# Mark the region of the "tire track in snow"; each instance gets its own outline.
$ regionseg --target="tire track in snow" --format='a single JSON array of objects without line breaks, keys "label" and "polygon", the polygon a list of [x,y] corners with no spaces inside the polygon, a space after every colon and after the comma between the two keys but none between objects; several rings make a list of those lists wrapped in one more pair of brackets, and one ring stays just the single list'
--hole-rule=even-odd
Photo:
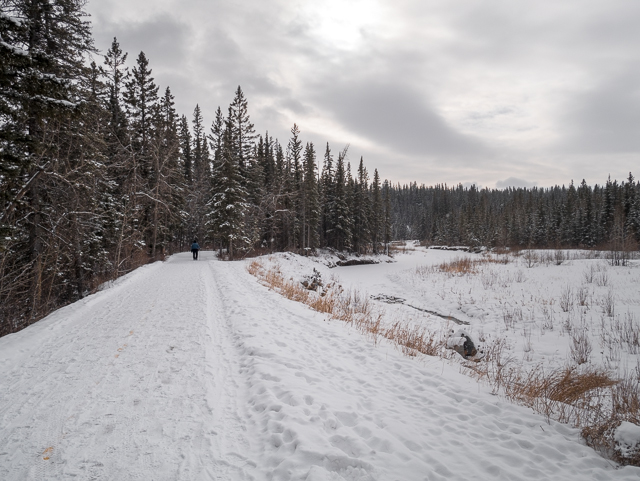
[{"label": "tire track in snow", "polygon": [[249,381],[245,379],[240,363],[238,336],[235,331],[236,309],[229,302],[228,292],[230,279],[224,275],[224,263],[214,262],[209,264],[210,270],[204,284],[209,320],[209,329],[210,347],[207,351],[207,368],[213,381],[209,388],[208,399],[209,406],[214,416],[215,430],[216,436],[213,444],[218,462],[217,468],[222,470],[219,480],[242,480],[255,479],[252,473],[255,472],[256,464],[252,459],[253,455],[249,434],[250,428],[246,423],[247,416],[246,409],[247,385]]}]

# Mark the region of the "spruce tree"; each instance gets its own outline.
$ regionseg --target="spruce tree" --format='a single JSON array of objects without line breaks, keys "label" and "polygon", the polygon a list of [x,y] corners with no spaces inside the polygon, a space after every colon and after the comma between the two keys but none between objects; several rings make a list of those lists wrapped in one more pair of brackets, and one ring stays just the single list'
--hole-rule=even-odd
[{"label": "spruce tree", "polygon": [[193,114],[192,127],[193,133],[192,146],[194,177],[197,183],[198,182],[206,177],[208,168],[208,154],[207,140],[204,133],[204,120],[199,105],[196,105]]},{"label": "spruce tree", "polygon": [[104,58],[104,66],[101,70],[106,79],[106,83],[108,90],[108,96],[107,107],[110,113],[109,150],[110,156],[117,156],[121,151],[127,147],[126,132],[127,125],[126,120],[126,116],[123,107],[123,87],[128,78],[128,70],[125,66],[126,59],[128,54],[123,52],[115,36]]},{"label": "spruce tree", "polygon": [[383,191],[384,189],[384,210],[383,233],[384,253],[389,256],[389,248],[392,237],[391,205],[390,194],[391,188],[389,182],[385,180]]},{"label": "spruce tree", "polygon": [[273,139],[269,137],[268,130],[265,134],[264,141],[261,136],[260,139],[262,146],[262,153],[259,158],[259,162],[261,162],[264,175],[264,180],[265,186],[273,186],[276,178],[276,169],[273,145]]},{"label": "spruce tree", "polygon": [[370,241],[370,226],[369,222],[371,214],[371,209],[369,195],[368,174],[364,165],[362,156],[358,168],[358,175],[353,187],[354,235],[354,249],[358,252],[364,252]]},{"label": "spruce tree", "polygon": [[165,245],[175,238],[173,234],[180,224],[182,207],[184,202],[182,192],[185,183],[180,166],[180,143],[178,135],[177,116],[174,106],[174,98],[168,86],[160,102],[158,115],[154,119],[154,138],[151,144],[151,157],[152,161],[150,179],[150,198],[152,202],[152,213],[150,231],[148,242],[151,246],[150,254],[154,258],[159,254],[163,253]]},{"label": "spruce tree", "polygon": [[372,247],[375,254],[379,254],[379,246],[383,237],[382,236],[382,225],[383,213],[380,180],[379,174],[377,169],[375,169],[371,188],[372,192],[372,206],[370,219],[371,237]]},{"label": "spruce tree", "polygon": [[248,103],[240,86],[237,87],[234,99],[230,106],[228,118],[231,122],[234,155],[237,159],[240,169],[240,174],[244,176],[245,174],[244,170],[247,166],[253,152],[253,144],[256,137],[254,126],[251,122],[248,110]]},{"label": "spruce tree", "polygon": [[299,137],[300,132],[298,126],[294,123],[291,132],[292,136],[289,141],[287,158],[288,184],[286,188],[290,195],[290,206],[292,223],[291,228],[291,238],[294,247],[304,247],[303,230],[302,222],[304,201],[303,197],[304,193],[302,189],[302,168],[301,161],[303,145]]},{"label": "spruce tree", "polygon": [[212,124],[208,137],[213,156],[214,165],[220,161],[222,154],[222,148],[225,125],[225,119],[219,106],[218,107],[215,114],[215,118]]},{"label": "spruce tree", "polygon": [[304,169],[303,197],[303,248],[315,249],[319,243],[320,206],[319,199],[317,174],[316,159],[316,155],[313,143],[306,143],[303,165]]},{"label": "spruce tree", "polygon": [[192,142],[192,138],[189,126],[188,121],[185,115],[182,115],[179,122],[179,139],[181,155],[183,167],[183,173],[186,184],[189,186],[193,183],[193,167]]},{"label": "spruce tree", "polygon": [[239,162],[234,155],[235,151],[233,133],[233,127],[231,120],[227,119],[222,146],[222,156],[213,176],[212,191],[211,199],[208,204],[209,209],[207,222],[207,226],[212,236],[217,237],[221,242],[221,250],[224,245],[228,250],[229,257],[234,258],[234,249],[247,245],[247,237],[245,231],[245,216],[248,206],[246,201],[248,194],[242,184],[242,180],[239,170]]},{"label": "spruce tree", "polygon": [[334,233],[335,220],[335,182],[333,164],[333,159],[329,144],[327,143],[325,151],[320,185],[322,198],[322,217],[321,221],[322,225],[322,245],[332,245]]},{"label": "spruce tree", "polygon": [[204,133],[204,120],[200,109],[197,104],[193,112],[191,146],[191,152],[193,164],[193,179],[187,195],[187,230],[192,238],[198,238],[200,242],[204,242],[207,230],[205,226],[205,217],[208,210],[207,206],[207,202],[210,196],[211,178],[209,151],[208,143]]},{"label": "spruce tree", "polygon": [[136,66],[132,68],[130,78],[127,82],[124,96],[132,132],[132,145],[134,153],[140,161],[141,172],[144,177],[148,174],[149,167],[148,163],[149,145],[153,135],[153,118],[157,114],[158,102],[158,87],[151,76],[152,71],[149,67],[149,62],[144,52],[140,52],[136,62]]},{"label": "spruce tree", "polygon": [[130,225],[123,229],[131,231],[131,238],[128,248],[127,257],[135,257],[137,251],[142,250],[142,245],[149,246],[149,230],[152,229],[154,204],[153,196],[150,192],[153,188],[152,172],[154,159],[152,158],[153,150],[152,142],[157,134],[155,130],[159,106],[158,87],[154,81],[147,57],[144,52],[140,52],[126,85],[124,95],[131,142],[126,166],[127,180],[125,185],[127,201],[128,221]]},{"label": "spruce tree", "polygon": [[352,217],[349,205],[348,180],[348,175],[345,168],[344,159],[346,155],[346,149],[338,155],[335,177],[335,206],[333,222],[334,236],[334,247],[340,250],[350,249],[352,245]]}]

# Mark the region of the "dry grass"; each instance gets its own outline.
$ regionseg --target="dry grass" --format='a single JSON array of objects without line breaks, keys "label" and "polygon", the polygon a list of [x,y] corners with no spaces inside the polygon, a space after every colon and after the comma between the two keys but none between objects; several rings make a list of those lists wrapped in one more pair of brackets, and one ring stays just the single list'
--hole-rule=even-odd
[{"label": "dry grass", "polygon": [[476,274],[478,270],[478,265],[483,261],[479,260],[476,260],[466,257],[461,258],[457,257],[451,261],[442,263],[436,268],[441,272],[456,276],[470,274]]},{"label": "dry grass", "polygon": [[506,352],[506,342],[501,338],[486,347],[486,362],[470,367],[476,378],[484,380],[490,384],[495,392],[500,392],[509,400],[530,407],[547,418],[581,427],[586,426],[606,410],[608,395],[618,382],[608,372],[592,366],[580,367],[574,365],[546,371],[541,364],[529,370],[523,369],[521,364]]},{"label": "dry grass", "polygon": [[630,452],[622,452],[615,444],[615,431],[624,420],[640,426],[640,379],[637,373],[629,373],[622,380],[612,387],[610,400],[611,406],[610,411],[582,429],[582,434],[588,445],[599,451],[603,454],[622,464],[640,466],[640,445]]},{"label": "dry grass", "polygon": [[588,364],[579,366],[575,364],[555,369],[545,369],[541,364],[527,371],[509,352],[509,347],[505,339],[500,338],[485,346],[485,362],[467,366],[471,375],[490,384],[495,393],[500,393],[513,402],[527,406],[549,419],[579,427],[588,444],[621,464],[640,466],[640,445],[635,451],[623,452],[617,448],[614,437],[616,428],[624,421],[640,425],[640,362],[635,370],[618,379],[604,369]]},{"label": "dry grass", "polygon": [[416,267],[416,273],[422,276],[436,272],[446,273],[451,277],[455,276],[474,275],[479,273],[481,266],[489,264],[508,264],[510,261],[507,256],[486,256],[479,259],[468,257],[455,257],[452,261],[444,262],[436,266],[420,266]]},{"label": "dry grass", "polygon": [[397,322],[389,328],[382,329],[381,335],[385,338],[397,343],[401,348],[403,353],[410,356],[414,356],[419,353],[431,356],[438,356],[442,354],[444,345],[443,335],[439,335],[434,332],[429,332],[424,328],[416,326],[411,327],[399,322]]}]

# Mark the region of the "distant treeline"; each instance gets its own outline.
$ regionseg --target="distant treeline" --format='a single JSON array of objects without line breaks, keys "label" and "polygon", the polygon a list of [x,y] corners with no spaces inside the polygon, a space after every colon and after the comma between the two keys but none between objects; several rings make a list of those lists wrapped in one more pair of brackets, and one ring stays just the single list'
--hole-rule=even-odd
[{"label": "distant treeline", "polygon": [[146,56],[142,51],[130,67],[116,38],[99,63],[86,61],[97,54],[81,0],[13,0],[0,3],[0,336],[21,329],[60,306],[81,298],[105,281],[113,279],[145,263],[188,248],[193,238],[231,258],[283,249],[309,253],[320,246],[363,253],[385,251],[392,239],[415,238],[442,244],[556,246],[595,246],[618,238],[627,239],[638,235],[638,185],[631,179],[626,183],[607,182],[606,186],[494,191],[445,187],[392,186],[375,171],[370,176],[361,157],[352,172],[345,147],[334,154],[327,143],[318,153],[313,143],[303,143],[296,124],[284,145],[267,133],[258,136],[248,114],[248,102],[239,86],[225,114],[219,107],[210,128],[205,128],[202,111],[197,105],[191,118],[177,114],[169,87],[160,95]]},{"label": "distant treeline", "polygon": [[474,186],[466,188],[461,185],[450,187],[444,185],[428,186],[413,184],[391,187],[392,225],[392,237],[400,239],[419,239],[432,244],[482,246],[500,246],[546,248],[607,248],[636,249],[640,236],[640,185],[630,172],[627,182],[607,181],[602,185],[588,186],[584,180],[577,187],[571,182],[568,187],[537,188],[479,189]]}]

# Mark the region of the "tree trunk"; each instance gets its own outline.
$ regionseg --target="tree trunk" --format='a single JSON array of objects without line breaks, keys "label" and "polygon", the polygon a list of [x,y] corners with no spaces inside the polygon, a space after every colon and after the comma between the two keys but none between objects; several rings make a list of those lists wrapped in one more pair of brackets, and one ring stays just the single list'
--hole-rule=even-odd
[{"label": "tree trunk", "polygon": [[30,314],[31,320],[35,320],[38,316],[42,287],[42,270],[41,259],[42,247],[40,235],[40,198],[39,194],[40,186],[40,180],[36,179],[32,184],[30,190],[33,213],[30,232],[30,256],[33,263],[33,271],[32,282],[30,290],[31,302],[31,312]]}]

